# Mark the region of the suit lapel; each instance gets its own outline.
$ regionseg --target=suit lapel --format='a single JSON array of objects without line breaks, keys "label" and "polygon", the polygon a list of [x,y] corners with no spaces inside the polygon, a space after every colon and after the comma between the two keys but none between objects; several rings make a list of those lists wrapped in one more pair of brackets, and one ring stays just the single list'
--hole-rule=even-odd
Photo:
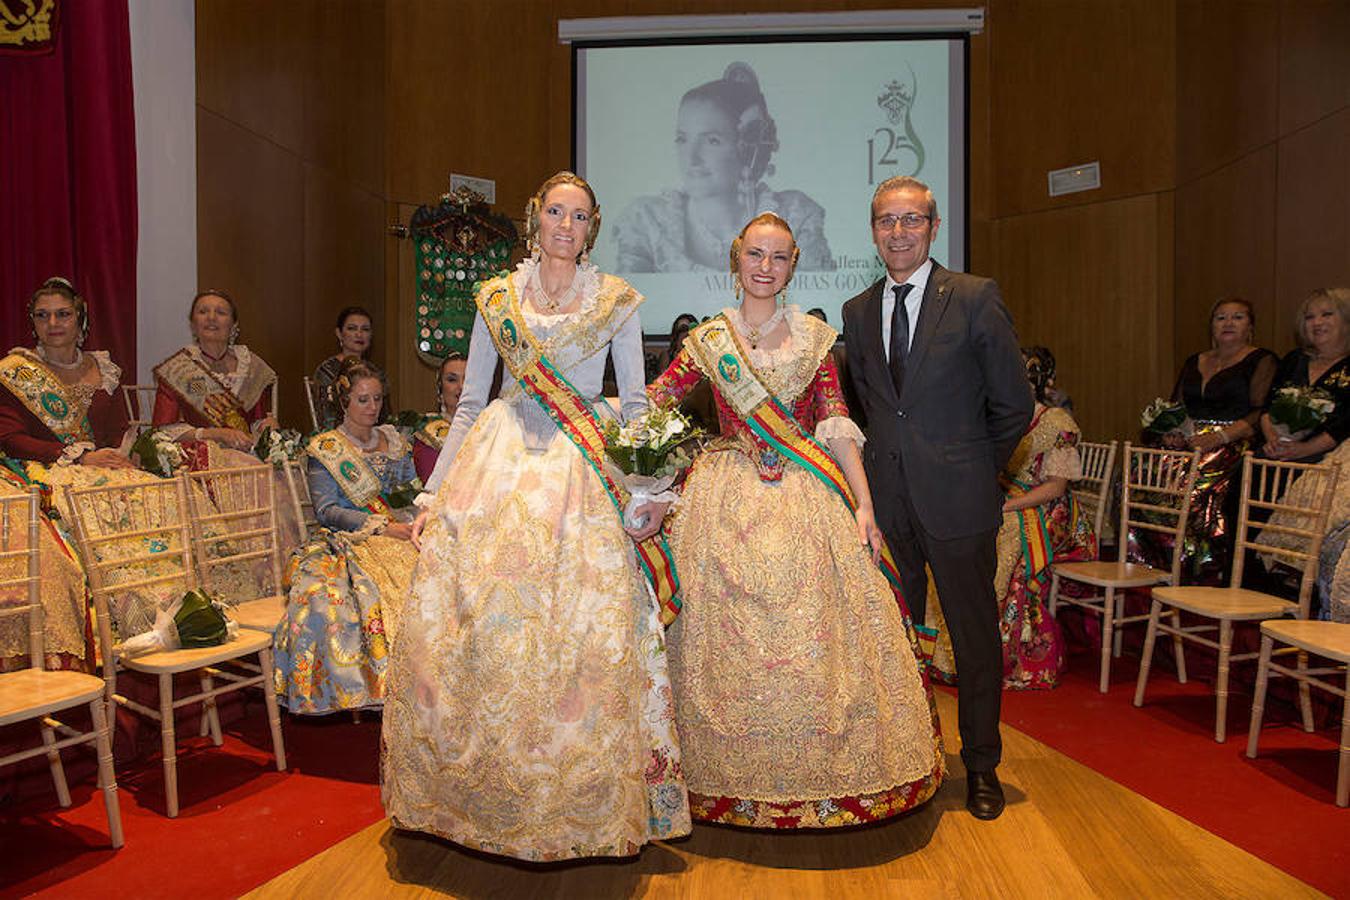
[{"label": "suit lapel", "polygon": [[949,298],[948,272],[934,261],[926,287],[909,356],[906,362],[903,394],[908,395],[918,379],[930,345],[946,308]]},{"label": "suit lapel", "polygon": [[864,364],[871,366],[872,370],[868,380],[883,385],[882,389],[892,406],[898,406],[899,401],[891,376],[882,331],[886,326],[882,317],[882,295],[885,283],[884,277],[873,285],[867,297],[863,312],[864,321],[869,325],[864,329],[866,344]]}]

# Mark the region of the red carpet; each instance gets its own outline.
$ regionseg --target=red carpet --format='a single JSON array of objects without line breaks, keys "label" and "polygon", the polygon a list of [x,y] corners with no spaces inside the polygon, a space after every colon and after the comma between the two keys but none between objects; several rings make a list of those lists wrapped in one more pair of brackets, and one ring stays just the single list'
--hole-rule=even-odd
[{"label": "red carpet", "polygon": [[[1002,721],[1334,897],[1350,897],[1350,810],[1334,806],[1340,711],[1338,699],[1334,724],[1323,720],[1314,734],[1303,732],[1294,705],[1272,700],[1268,702],[1256,760],[1245,757],[1255,663],[1240,664],[1231,674],[1227,741],[1220,745],[1213,740],[1214,702],[1212,681],[1195,679],[1181,686],[1160,652],[1151,674],[1143,708],[1132,706],[1139,659],[1128,653],[1113,662],[1111,691],[1104,696],[1097,691],[1099,656],[1086,650],[1070,656],[1070,670],[1053,692],[1004,692]],[[1197,670],[1203,665],[1199,652],[1187,649],[1187,658]]]},{"label": "red carpet", "polygon": [[[280,774],[272,767],[265,724],[255,702],[248,717],[228,728],[223,749],[195,737],[179,748],[181,817],[165,819],[158,757],[143,759],[118,771],[127,846],[117,853],[108,849],[101,801],[90,775],[73,784],[74,807],[60,811],[50,790],[0,810],[0,896],[96,896],[111,892],[138,897],[233,898],[381,818],[376,772],[380,721],[370,716],[358,726],[348,718],[287,719],[284,727],[291,770]],[[1230,739],[1222,746],[1211,740],[1213,701],[1207,681],[1180,687],[1164,668],[1151,680],[1149,704],[1137,710],[1130,703],[1138,659],[1126,655],[1114,668],[1115,687],[1105,697],[1096,692],[1096,656],[1077,654],[1061,687],[1051,692],[1005,693],[1003,721],[1333,896],[1350,896],[1350,811],[1333,806],[1337,732],[1327,728],[1309,736],[1294,725],[1294,709],[1278,705],[1270,708],[1258,760],[1248,760],[1243,753],[1249,702],[1239,694],[1231,700]],[[184,716],[179,730],[195,733],[194,717]],[[1235,684],[1250,684],[1251,676],[1239,668]]]},{"label": "red carpet", "polygon": [[[118,781],[126,843],[119,852],[109,849],[103,804],[92,775],[71,785],[73,807],[61,811],[47,781],[45,796],[0,809],[0,897],[37,896],[59,897],[216,898],[237,897],[383,817],[378,788],[379,718],[368,716],[358,725],[346,716],[283,720],[289,771],[277,773],[270,752],[270,740],[260,702],[252,702],[247,717],[226,727],[224,747],[216,748],[204,737],[180,742],[178,759],[180,810],[178,819],[166,819],[159,754],[119,768]],[[180,733],[196,734],[197,717],[185,714],[177,722]]]}]

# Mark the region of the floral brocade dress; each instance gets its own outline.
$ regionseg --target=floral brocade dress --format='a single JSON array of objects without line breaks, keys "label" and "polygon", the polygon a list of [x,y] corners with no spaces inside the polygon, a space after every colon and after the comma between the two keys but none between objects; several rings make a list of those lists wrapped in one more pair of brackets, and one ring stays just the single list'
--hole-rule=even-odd
[{"label": "floral brocade dress", "polygon": [[[1067,489],[1061,497],[1032,509],[1005,512],[996,542],[997,566],[994,585],[1000,613],[1000,632],[1003,650],[1004,688],[1009,689],[1045,689],[1055,687],[1065,667],[1065,643],[1060,627],[1048,611],[1051,563],[1097,559],[1097,539],[1091,523]],[[1080,437],[1079,427],[1066,410],[1037,404],[1034,418],[1004,470],[1005,491],[1009,494],[1023,493],[1056,476],[1072,481],[1081,477],[1081,463],[1077,447]],[[930,613],[939,632],[932,663],[934,678],[952,685],[957,682],[955,661],[935,587],[930,579]]]},{"label": "floral brocade dress", "polygon": [[[379,426],[386,439],[385,451],[361,452],[337,430],[312,437],[307,471],[317,517],[322,527],[292,553],[286,567],[287,609],[275,632],[274,688],[282,704],[292,713],[315,714],[383,706],[390,645],[396,633],[397,612],[408,590],[418,555],[411,542],[378,533],[387,522],[410,520],[410,510],[389,510],[382,498],[414,477],[411,448],[392,426]],[[354,465],[358,460],[367,468],[379,497],[365,506],[349,495],[321,460],[315,442],[337,442]],[[345,463],[339,458],[334,469]]]},{"label": "floral brocade dress", "polygon": [[[815,475],[779,454],[756,436],[719,391],[716,398],[723,437],[698,456],[667,528],[682,586],[683,610],[668,633],[676,711],[692,812],[696,819],[741,826],[785,829],[849,826],[891,817],[928,800],[941,783],[946,768],[931,690],[919,661],[908,611],[858,538],[854,518],[840,498]],[[864,438],[848,417],[831,354],[834,329],[792,308],[787,313],[791,341],[776,350],[746,350],[746,358],[764,384],[804,429],[820,441]],[[655,403],[677,402],[705,377],[717,382],[687,345],[648,391]],[[738,310],[723,315],[744,335]]]},{"label": "floral brocade dress", "polygon": [[[503,331],[488,328],[483,311],[500,290],[522,305],[532,259],[514,273],[483,284],[461,398],[439,460],[418,503],[428,511],[420,558],[392,652],[383,730],[382,799],[394,826],[438,835],[470,848],[541,863],[581,857],[634,855],[649,841],[688,834],[690,824],[658,609],[612,499],[576,445],[509,373],[499,399],[487,403]],[[625,416],[645,410],[640,323],[635,311],[642,299],[625,283],[583,264],[576,275],[581,305],[573,312],[547,316],[523,305],[508,322],[511,338],[536,347],[588,404],[598,409],[606,357],[612,357]]]}]

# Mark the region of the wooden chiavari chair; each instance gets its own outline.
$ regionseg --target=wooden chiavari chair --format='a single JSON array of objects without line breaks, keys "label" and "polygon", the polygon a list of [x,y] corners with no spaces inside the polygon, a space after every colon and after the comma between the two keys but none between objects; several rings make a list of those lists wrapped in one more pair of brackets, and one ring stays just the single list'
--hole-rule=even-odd
[{"label": "wooden chiavari chair", "polygon": [[[1178,583],[1184,548],[1184,539],[1199,456],[1197,451],[1181,452],[1135,447],[1126,441],[1122,458],[1122,500],[1118,540],[1121,548],[1118,561],[1084,561],[1053,564],[1050,606],[1052,614],[1065,602],[1102,617],[1102,632],[1099,692],[1108,691],[1112,656],[1120,655],[1120,629],[1125,625],[1147,619],[1147,615],[1124,616],[1123,602],[1125,589]],[[1170,559],[1166,570],[1125,560],[1130,530],[1158,532],[1171,537]],[[1060,591],[1062,581],[1070,581],[1102,589],[1102,593],[1088,597],[1074,597]],[[1184,659],[1181,655],[1181,638],[1175,640],[1180,678],[1185,681]]]},{"label": "wooden chiavari chair", "polygon": [[[0,727],[28,721],[38,722],[43,746],[22,750],[0,758],[0,767],[45,754],[61,808],[69,808],[72,802],[59,751],[67,747],[94,742],[98,761],[98,786],[102,792],[112,847],[120,848],[124,843],[103,680],[81,672],[45,670],[45,627],[43,609],[39,595],[40,519],[38,492],[35,488],[26,494],[0,497],[0,619],[28,616],[30,667],[0,675]],[[83,733],[52,717],[55,713],[87,705],[92,719],[92,730]]]},{"label": "wooden chiavari chair", "polygon": [[[110,711],[118,705],[160,723],[167,816],[178,816],[175,711],[200,701],[215,745],[223,743],[215,706],[218,696],[254,686],[263,690],[277,770],[287,768],[277,702],[273,689],[271,635],[242,628],[221,646],[153,652],[120,660],[115,654],[110,606],[134,591],[156,602],[167,603],[198,585],[187,513],[186,481],[180,477],[152,483],[65,490],[94,599],[104,671],[105,701]],[[124,670],[157,678],[160,708],[151,708],[117,693],[118,672]],[[174,675],[197,672],[202,689],[199,693],[175,699]],[[241,674],[216,668],[224,662],[257,656],[259,673]]]},{"label": "wooden chiavari chair", "polygon": [[[1229,676],[1231,663],[1257,658],[1258,653],[1232,654],[1234,625],[1243,622],[1257,622],[1289,616],[1306,620],[1339,469],[1336,464],[1311,464],[1254,459],[1250,451],[1244,455],[1241,486],[1242,494],[1230,580],[1227,587],[1171,586],[1155,588],[1133,705],[1142,707],[1157,633],[1171,634],[1174,641],[1191,641],[1217,650],[1215,741],[1225,741]],[[1300,570],[1299,597],[1295,602],[1270,594],[1241,587],[1247,550],[1271,554],[1296,565]],[[1256,543],[1256,537],[1264,528],[1298,539],[1294,547],[1270,547]],[[1307,506],[1284,500],[1290,487],[1297,479],[1311,495]],[[1306,680],[1300,680],[1300,697],[1306,729],[1312,730],[1311,707]],[[1252,521],[1253,509],[1283,514],[1281,518],[1298,524]],[[1209,623],[1182,627],[1178,620],[1178,610],[1204,618]],[[1298,672],[1306,673],[1307,651],[1289,648],[1298,655]],[[1172,625],[1160,622],[1164,607],[1171,612]],[[1218,630],[1218,641],[1201,635]]]},{"label": "wooden chiavari chair", "polygon": [[242,588],[252,596],[231,605],[228,613],[243,627],[272,634],[285,613],[286,599],[282,586],[282,573],[275,503],[273,469],[268,463],[255,466],[203,470],[186,474],[194,560],[201,584],[211,591],[223,594],[236,593]]}]

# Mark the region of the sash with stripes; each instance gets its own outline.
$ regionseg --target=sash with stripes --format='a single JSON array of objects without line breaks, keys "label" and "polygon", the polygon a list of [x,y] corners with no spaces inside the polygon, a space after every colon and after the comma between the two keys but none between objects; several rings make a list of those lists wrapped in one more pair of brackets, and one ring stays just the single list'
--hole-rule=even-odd
[{"label": "sash with stripes", "polygon": [[22,348],[17,348],[0,360],[0,383],[7,389],[64,444],[93,441],[93,434],[85,410],[44,362],[34,354]]},{"label": "sash with stripes", "polygon": [[[601,424],[589,402],[543,354],[543,348],[528,329],[510,278],[506,277],[489,283],[477,298],[478,309],[488,329],[499,355],[524,392],[541,406],[578,449],[598,478],[613,502],[621,520],[631,493],[609,473]],[[635,544],[638,561],[657,598],[659,616],[663,625],[671,625],[680,612],[679,585],[674,562],[663,533],[659,533]],[[612,308],[640,302],[636,293],[624,283],[622,293],[608,299]]]},{"label": "sash with stripes", "polygon": [[[690,331],[685,344],[703,372],[710,377],[716,390],[753,432],[774,450],[799,465],[826,485],[843,501],[850,514],[856,514],[856,503],[841,468],[829,451],[795,419],[789,410],[766,386],[749,361],[731,323],[722,314]],[[889,548],[883,544],[880,567],[901,606],[905,609],[900,576]],[[918,639],[918,654],[924,663],[931,659],[937,631],[914,623],[914,629]]]},{"label": "sash with stripes", "polygon": [[186,349],[181,349],[153,369],[154,376],[183,402],[216,427],[230,428],[248,433],[250,429],[240,399],[208,369],[193,358]]},{"label": "sash with stripes", "polygon": [[[1042,507],[1036,506],[1016,511],[1019,521],[1021,547],[1024,560],[1026,578],[1030,580],[1050,565],[1054,557],[1053,549],[1048,532]],[[1028,483],[1013,479],[1007,492],[1008,497],[1022,496],[1033,487]]]},{"label": "sash with stripes", "polygon": [[319,461],[334,479],[346,498],[356,506],[375,514],[393,517],[393,511],[381,490],[380,481],[371,467],[367,464],[359,451],[346,437],[335,429],[312,436],[307,445],[308,454]]}]

